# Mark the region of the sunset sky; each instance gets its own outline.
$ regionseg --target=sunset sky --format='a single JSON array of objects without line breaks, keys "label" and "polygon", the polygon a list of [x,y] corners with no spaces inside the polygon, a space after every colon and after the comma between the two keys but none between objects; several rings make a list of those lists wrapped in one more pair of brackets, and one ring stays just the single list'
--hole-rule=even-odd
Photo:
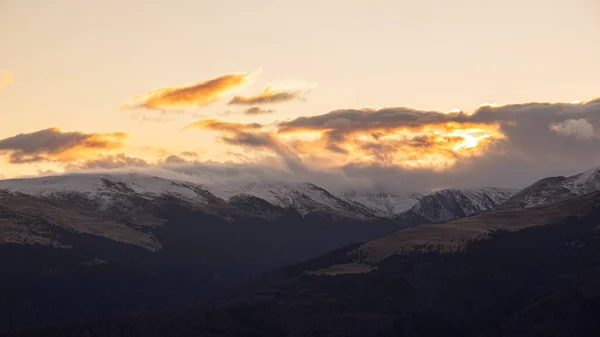
[{"label": "sunset sky", "polygon": [[261,168],[276,170],[281,177],[331,182],[332,175],[343,181],[359,181],[369,184],[428,189],[464,185],[502,185],[516,188],[546,174],[571,174],[600,164],[600,3],[596,0],[465,0],[282,1],[268,0],[243,1],[213,0],[182,1],[0,0],[0,175],[4,178],[101,169],[165,169],[187,174],[203,171],[265,174]]}]

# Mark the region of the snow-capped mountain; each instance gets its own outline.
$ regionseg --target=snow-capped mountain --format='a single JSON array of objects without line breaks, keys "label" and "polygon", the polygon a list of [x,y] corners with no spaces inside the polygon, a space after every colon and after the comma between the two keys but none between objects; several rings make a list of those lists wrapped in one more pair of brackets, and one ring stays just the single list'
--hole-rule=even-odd
[{"label": "snow-capped mountain", "polygon": [[238,212],[261,217],[272,218],[287,210],[294,210],[304,216],[310,213],[326,213],[346,218],[365,219],[377,217],[377,212],[364,205],[337,197],[320,187],[307,182],[289,183],[274,181],[267,181],[242,184],[238,186],[224,185],[212,185],[208,186],[136,173],[120,173],[116,174],[78,174],[22,179],[0,180],[0,191],[33,196],[48,199],[67,199],[71,202],[86,203],[96,211],[114,214],[117,207],[119,214],[125,213],[130,214],[136,203],[145,201],[150,202],[163,198],[175,199],[206,211],[211,211],[227,209],[231,212]]},{"label": "snow-capped mountain", "polygon": [[339,197],[335,196],[323,188],[308,182],[289,183],[274,181],[264,181],[245,184],[235,188],[223,189],[217,192],[216,188],[213,190],[216,195],[226,200],[234,200],[238,203],[241,198],[257,198],[265,201],[272,205],[287,209],[291,208],[297,211],[303,216],[312,213],[322,212],[329,213],[351,218],[372,218],[376,216],[376,212],[367,206],[359,203],[350,202]]},{"label": "snow-capped mountain", "polygon": [[[237,214],[272,219],[287,211],[292,210],[303,216],[313,213],[324,213],[343,218],[359,219],[392,218],[409,211],[431,221],[438,222],[464,216],[468,216],[492,209],[510,197],[515,191],[495,188],[473,189],[451,189],[439,191],[427,196],[415,193],[396,194],[383,191],[364,191],[348,190],[336,196],[323,188],[308,182],[262,181],[235,185],[219,184],[203,185],[136,173],[116,173],[112,174],[76,174],[24,179],[0,180],[0,191],[23,194],[48,199],[58,199],[85,205],[93,211],[99,211],[111,218],[131,222],[139,218],[155,200],[169,198],[213,214],[235,213]],[[573,182],[573,186],[582,186],[582,178]]]},{"label": "snow-capped mountain", "polygon": [[[0,243],[38,244],[64,248],[80,245],[82,241],[72,240],[72,235],[98,237],[159,252],[163,247],[163,238],[172,244],[173,237],[165,234],[181,235],[188,232],[201,233],[210,236],[217,232],[221,233],[223,240],[238,235],[241,227],[248,232],[255,225],[257,234],[277,228],[277,235],[287,236],[286,225],[303,237],[315,236],[315,249],[321,247],[336,248],[330,244],[337,242],[342,245],[374,237],[402,228],[403,224],[392,219],[381,219],[369,208],[359,203],[346,201],[311,183],[258,182],[236,186],[231,184],[205,185],[135,173],[113,174],[76,174],[24,179],[0,180]],[[320,238],[318,233],[322,233],[326,237]]]},{"label": "snow-capped mountain", "polygon": [[86,197],[95,198],[107,197],[116,194],[135,194],[147,198],[155,198],[162,195],[168,195],[196,203],[206,203],[213,195],[199,186],[188,182],[172,180],[152,176],[133,173],[124,173],[120,174],[79,174],[21,179],[0,180],[0,190],[44,197],[58,197],[67,194],[79,194]]},{"label": "snow-capped mountain", "polygon": [[71,204],[75,207],[90,212],[97,212],[106,218],[140,226],[156,226],[163,222],[150,210],[156,209],[159,200],[172,199],[196,209],[200,209],[210,213],[217,213],[224,208],[229,208],[228,204],[200,186],[189,182],[166,179],[158,177],[134,173],[119,173],[117,174],[79,174],[23,179],[0,180],[0,190],[12,194],[22,194]]},{"label": "snow-capped mountain", "polygon": [[429,222],[438,223],[458,218],[471,216],[494,209],[499,205],[503,203],[515,194],[518,190],[488,187],[477,189],[446,189],[438,191],[424,197],[408,211],[400,216],[404,218],[417,216],[422,218]]},{"label": "snow-capped mountain", "polygon": [[383,191],[366,191],[348,190],[343,193],[342,197],[349,202],[361,204],[367,207],[375,213],[375,215],[382,217],[391,217],[396,216],[408,210],[420,201],[424,196],[424,195],[417,193],[396,194]]},{"label": "snow-capped mountain", "polygon": [[545,178],[520,191],[507,201],[502,207],[507,208],[528,208],[553,203],[594,192],[600,190],[600,166],[584,172],[570,177],[561,176]]}]

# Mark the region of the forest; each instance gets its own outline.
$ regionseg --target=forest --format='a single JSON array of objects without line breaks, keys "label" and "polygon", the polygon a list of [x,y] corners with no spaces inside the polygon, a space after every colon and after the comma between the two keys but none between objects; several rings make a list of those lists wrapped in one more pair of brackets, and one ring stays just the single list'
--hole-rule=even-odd
[{"label": "forest", "polygon": [[265,278],[266,286],[255,285],[239,291],[233,296],[215,298],[186,308],[89,320],[78,320],[37,329],[13,332],[5,336],[59,337],[158,336],[399,336],[413,337],[434,336],[600,336],[600,322],[596,319],[600,313],[600,243],[599,239],[600,209],[596,209],[584,217],[572,216],[551,225],[533,227],[516,232],[498,231],[488,240],[471,242],[464,251],[449,253],[431,251],[391,256],[370,273],[353,275],[323,276],[308,275],[301,271],[348,258],[343,249],[305,263],[288,267]]},{"label": "forest", "polygon": [[[0,244],[0,269],[6,271],[0,278],[0,333],[22,328],[95,317],[123,315],[189,305],[232,290],[241,285],[257,283],[261,274],[284,265],[292,265],[349,244],[380,236],[402,228],[402,222],[385,220],[370,222],[348,220],[334,220],[325,215],[313,214],[304,218],[292,210],[275,221],[252,218],[234,222],[170,203],[162,212],[168,222],[152,230],[162,245],[162,249],[157,252],[95,236],[67,231],[48,223],[42,224],[61,237],[61,241],[72,246],[69,250],[37,245]],[[0,217],[11,215],[0,210]]]}]

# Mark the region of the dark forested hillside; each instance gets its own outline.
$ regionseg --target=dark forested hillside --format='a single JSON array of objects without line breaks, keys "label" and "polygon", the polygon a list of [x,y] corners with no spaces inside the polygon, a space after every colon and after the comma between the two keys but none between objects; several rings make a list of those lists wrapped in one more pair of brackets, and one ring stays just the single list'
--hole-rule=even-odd
[{"label": "dark forested hillside", "polygon": [[262,273],[280,266],[299,262],[349,244],[375,238],[401,228],[401,222],[387,220],[367,221],[332,219],[326,214],[311,214],[303,218],[296,211],[290,211],[275,221],[253,218],[230,221],[181,206],[176,203],[169,203],[160,211],[163,218],[169,221],[159,227],[151,229],[163,248],[156,253],[138,246],[121,243],[99,236],[71,232],[47,223],[37,223],[61,238],[61,244],[73,246],[69,249],[38,245],[0,244],[0,317],[0,333],[13,329],[62,322],[80,318],[131,313],[192,304],[255,278]]},{"label": "dark forested hillside", "polygon": [[[515,232],[497,231],[489,239],[470,243],[465,250],[453,253],[423,252],[392,256],[381,263],[376,270],[366,274],[329,276],[301,275],[295,278],[281,277],[282,283],[276,286],[188,308],[154,313],[76,322],[8,334],[12,336],[76,337],[83,336],[146,336],[401,336],[419,337],[428,336],[600,336],[600,250],[600,209],[596,206],[583,215],[568,217],[556,223],[528,228]],[[346,254],[338,253],[324,259],[342,263]],[[313,260],[315,267],[320,269],[319,260]]]}]

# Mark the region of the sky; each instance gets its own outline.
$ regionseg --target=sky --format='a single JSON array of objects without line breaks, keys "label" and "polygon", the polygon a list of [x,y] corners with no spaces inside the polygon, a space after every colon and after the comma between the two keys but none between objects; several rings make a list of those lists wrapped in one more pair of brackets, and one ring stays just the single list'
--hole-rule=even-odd
[{"label": "sky", "polygon": [[470,186],[520,187],[547,175],[569,175],[600,164],[600,40],[600,3],[595,0],[469,0],[277,1],[273,0],[233,1],[0,0],[0,176],[7,178],[92,170],[152,170],[186,176],[204,175],[262,179],[309,180],[338,188],[356,186],[415,190]]}]

